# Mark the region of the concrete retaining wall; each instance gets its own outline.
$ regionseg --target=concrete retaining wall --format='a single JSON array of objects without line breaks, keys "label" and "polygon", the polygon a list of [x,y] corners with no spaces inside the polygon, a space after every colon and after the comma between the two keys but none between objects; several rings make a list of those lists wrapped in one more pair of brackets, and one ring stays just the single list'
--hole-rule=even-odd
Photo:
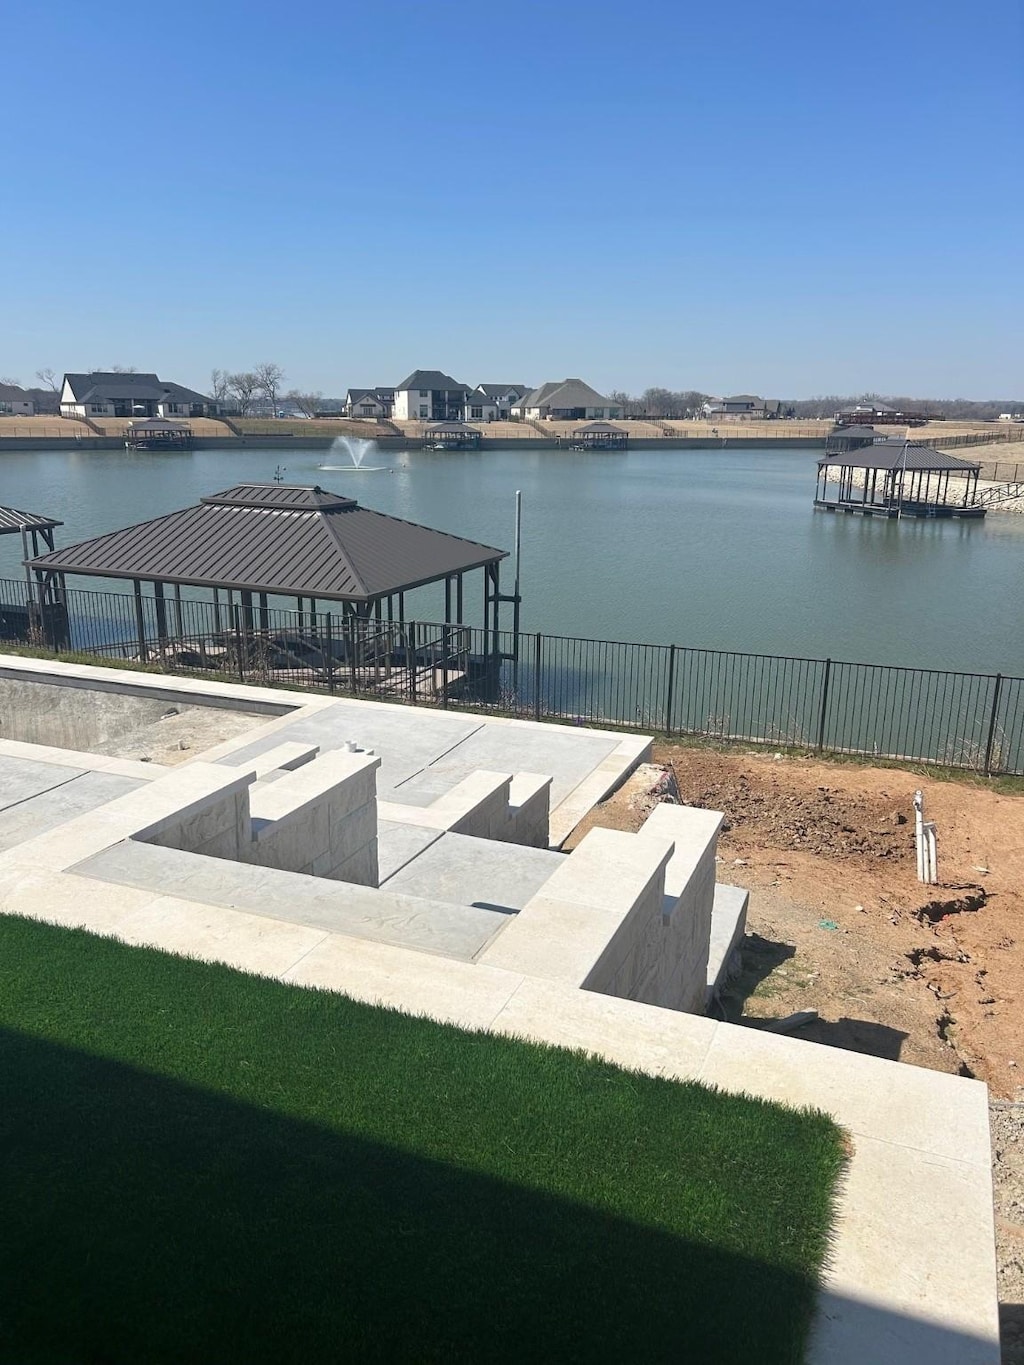
[{"label": "concrete retaining wall", "polygon": [[[82,687],[70,682],[33,681],[0,673],[0,737],[73,750],[94,750],[134,732],[156,725],[172,706],[179,715],[198,717],[211,714],[214,706],[189,704],[177,693],[154,694],[154,689],[134,695],[113,684],[109,690],[99,686]],[[236,704],[229,709],[244,712],[249,709]],[[257,714],[261,708],[252,706],[252,713]]]}]

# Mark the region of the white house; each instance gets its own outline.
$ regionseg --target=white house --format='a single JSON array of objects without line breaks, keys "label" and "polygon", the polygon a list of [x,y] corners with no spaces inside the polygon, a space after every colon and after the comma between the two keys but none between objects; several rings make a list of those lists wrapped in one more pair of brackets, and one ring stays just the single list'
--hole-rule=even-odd
[{"label": "white house", "polygon": [[530,387],[520,384],[492,384],[480,383],[470,396],[470,404],[479,404],[478,394],[484,401],[495,404],[495,419],[506,419],[510,417],[513,406],[530,392]]},{"label": "white house", "polygon": [[570,378],[562,381],[548,382],[511,405],[512,415],[534,420],[605,420],[622,416],[621,406],[602,395],[578,378]]},{"label": "white house", "polygon": [[12,415],[17,416],[32,416],[35,412],[35,404],[29,394],[19,386],[0,383],[0,416]]},{"label": "white house", "polygon": [[204,395],[170,381],[162,381],[153,373],[94,372],[87,374],[65,373],[60,396],[60,413],[66,417],[132,417],[177,419],[207,416],[212,402]]},{"label": "white house", "polygon": [[395,392],[393,388],[377,387],[375,388],[348,388],[344,408],[345,416],[352,418],[391,418],[394,409]]},{"label": "white house", "polygon": [[479,407],[482,415],[486,405],[482,396],[479,404],[469,402],[470,388],[440,371],[416,370],[395,388],[393,416],[398,420],[465,420],[468,408]]}]

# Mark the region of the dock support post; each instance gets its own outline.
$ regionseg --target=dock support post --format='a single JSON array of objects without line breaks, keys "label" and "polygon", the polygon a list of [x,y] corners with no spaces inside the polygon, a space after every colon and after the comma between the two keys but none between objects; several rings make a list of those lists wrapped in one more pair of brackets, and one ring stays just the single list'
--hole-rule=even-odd
[{"label": "dock support post", "polygon": [[334,675],[335,663],[333,649],[332,617],[329,611],[324,616],[323,638],[324,642],[324,652],[326,659],[326,668],[328,691],[333,696],[335,689]]},{"label": "dock support post", "polygon": [[816,747],[817,752],[821,753],[824,744],[831,666],[831,658],[826,658],[822,686]]},{"label": "dock support post", "polygon": [[1002,682],[1002,674],[997,674],[995,678],[984,759],[984,775],[987,777],[991,776],[993,750]]},{"label": "dock support post", "polygon": [[139,655],[142,662],[148,662],[148,653],[146,643],[145,621],[144,616],[140,580],[133,579],[133,590],[137,639],[139,646]]}]

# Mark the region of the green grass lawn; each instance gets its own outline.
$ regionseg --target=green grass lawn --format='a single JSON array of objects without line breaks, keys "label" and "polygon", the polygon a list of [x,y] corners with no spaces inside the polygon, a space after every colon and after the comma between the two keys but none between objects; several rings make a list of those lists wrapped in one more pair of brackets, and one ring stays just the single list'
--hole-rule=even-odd
[{"label": "green grass lawn", "polygon": [[0,915],[0,1118],[3,1194],[0,1215],[0,1360],[33,1365],[231,1365],[235,1362],[432,1361],[800,1362],[803,1357],[842,1159],[842,1133],[826,1118],[627,1072],[578,1054],[480,1034],[20,918]]}]

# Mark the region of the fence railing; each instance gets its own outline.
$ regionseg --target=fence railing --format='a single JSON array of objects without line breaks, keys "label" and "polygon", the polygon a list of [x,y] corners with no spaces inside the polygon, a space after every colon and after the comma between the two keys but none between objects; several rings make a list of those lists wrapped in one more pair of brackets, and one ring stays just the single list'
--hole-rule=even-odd
[{"label": "fence railing", "polygon": [[69,589],[58,610],[39,614],[24,580],[0,580],[0,640],[28,640],[58,652],[144,662],[163,671],[520,717],[745,742],[933,764],[987,774],[1024,775],[1024,678],[808,658],[797,658],[495,630],[445,623],[364,620],[338,613],[252,608],[232,603]]}]

